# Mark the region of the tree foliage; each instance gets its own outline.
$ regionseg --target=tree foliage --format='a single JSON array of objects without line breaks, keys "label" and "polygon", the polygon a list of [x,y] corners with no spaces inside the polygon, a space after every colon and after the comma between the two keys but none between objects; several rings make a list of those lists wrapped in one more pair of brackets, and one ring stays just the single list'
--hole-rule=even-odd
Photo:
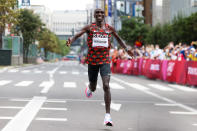
[{"label": "tree foliage", "polygon": [[18,29],[22,34],[24,42],[23,41],[24,46],[23,51],[24,60],[27,61],[27,57],[29,52],[29,48],[30,44],[33,44],[38,37],[39,30],[43,25],[41,21],[39,16],[35,14],[34,14],[32,10],[24,9],[25,10],[20,10],[20,14],[18,20],[18,24],[16,25]]},{"label": "tree foliage", "polygon": [[197,13],[195,13],[188,17],[184,17],[180,15],[179,15],[176,17],[174,19],[171,23],[167,23],[163,25],[161,25],[159,24],[153,27],[149,27],[138,20],[134,18],[130,19],[128,19],[124,18],[122,24],[122,29],[123,30],[119,31],[119,35],[129,43],[133,43],[141,36],[143,37],[142,42],[144,42],[146,44],[158,44],[161,46],[159,47],[164,47],[171,41],[172,41],[177,44],[180,42],[189,44],[193,41],[196,41],[197,39]]},{"label": "tree foliage", "polygon": [[146,26],[142,21],[144,19],[137,17],[139,18],[131,18],[123,17],[122,20],[122,31],[121,29],[118,33],[128,44],[133,45],[135,41],[140,39],[143,43],[144,42],[144,38],[145,39],[149,28],[147,24]]},{"label": "tree foliage", "polygon": [[9,25],[15,24],[17,23],[17,19],[18,15],[19,14],[17,10],[16,11],[17,1],[15,0],[0,0],[0,49],[2,46],[2,36],[4,33],[4,29],[5,31],[6,24],[11,24]]},{"label": "tree foliage", "polygon": [[65,55],[69,52],[69,48],[65,46],[66,41],[60,41],[58,37],[52,32],[48,29],[47,28],[43,28],[40,32],[39,37],[39,45],[38,47],[39,49],[42,48],[44,49],[45,57],[46,59],[47,55],[47,52],[53,52],[58,54]]}]

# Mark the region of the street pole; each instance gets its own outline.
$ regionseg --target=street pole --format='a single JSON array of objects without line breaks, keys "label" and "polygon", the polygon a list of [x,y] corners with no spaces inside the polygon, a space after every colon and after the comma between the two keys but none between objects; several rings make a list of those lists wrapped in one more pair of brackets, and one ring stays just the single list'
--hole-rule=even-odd
[{"label": "street pole", "polygon": [[[118,17],[117,14],[117,0],[114,0],[114,27],[116,31],[117,29],[117,21]],[[117,47],[117,41],[118,40],[114,39],[114,46]]]},{"label": "street pole", "polygon": [[124,11],[126,17],[126,15],[127,4],[127,0],[124,0]]}]

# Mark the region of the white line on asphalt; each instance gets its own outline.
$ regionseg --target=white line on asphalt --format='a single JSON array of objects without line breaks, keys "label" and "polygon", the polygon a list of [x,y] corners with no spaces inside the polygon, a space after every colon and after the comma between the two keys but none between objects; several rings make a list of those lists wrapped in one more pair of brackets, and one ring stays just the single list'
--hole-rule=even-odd
[{"label": "white line on asphalt", "polygon": [[20,71],[17,69],[11,69],[7,71],[10,73],[15,73]]},{"label": "white line on asphalt", "polygon": [[50,81],[45,81],[41,83],[39,87],[44,87],[41,91],[42,95],[43,94],[49,93],[48,92],[53,85],[54,85],[54,81],[52,80]]},{"label": "white line on asphalt", "polygon": [[10,106],[0,106],[0,109],[22,109],[23,107]]},{"label": "white line on asphalt", "polygon": [[[145,93],[146,94],[150,95],[154,97],[167,102],[173,104],[178,104],[178,106],[190,112],[195,112],[196,114],[197,110],[195,109],[190,107],[183,104],[179,103],[175,101],[159,95],[150,91],[146,90],[143,90],[136,87],[139,87],[139,84],[132,84],[128,82],[126,82],[118,78],[114,77],[111,78],[119,82],[129,86],[136,89],[141,91]],[[144,87],[145,86],[140,85],[140,87]]]},{"label": "white line on asphalt", "polygon": [[72,74],[75,75],[79,75],[79,72],[77,71],[72,71]]},{"label": "white line on asphalt", "polygon": [[66,103],[66,101],[64,100],[46,100],[46,102],[51,103]]},{"label": "white line on asphalt", "polygon": [[175,90],[168,87],[163,86],[158,84],[148,84],[148,86],[149,86],[156,89],[163,91],[173,91]]},{"label": "white line on asphalt", "polygon": [[17,128],[17,131],[26,131],[31,122],[34,118],[39,110],[42,106],[46,99],[46,97],[34,97],[18,114],[10,121],[9,122],[2,130],[3,131],[15,131]]},{"label": "white line on asphalt", "polygon": [[39,74],[43,72],[44,71],[36,70],[35,69],[34,73]]},{"label": "white line on asphalt", "polygon": [[60,121],[64,122],[68,120],[65,118],[36,118],[36,120],[45,121]]},{"label": "white line on asphalt", "polygon": [[193,89],[185,86],[180,85],[176,85],[170,84],[168,85],[179,90],[185,91],[188,92],[197,92],[197,89]]},{"label": "white line on asphalt", "polygon": [[31,100],[28,99],[10,99],[10,101],[16,101],[23,102],[27,102]]},{"label": "white line on asphalt", "polygon": [[[66,101],[65,100],[61,100],[49,99],[50,100],[46,100],[45,102],[50,103],[66,103]],[[31,100],[29,99],[10,99],[10,101],[14,101],[23,102],[27,102]]]},{"label": "white line on asphalt", "polygon": [[77,86],[75,82],[64,82],[64,88],[76,88]]},{"label": "white line on asphalt", "polygon": [[0,82],[0,86],[3,86],[7,84],[11,83],[11,80],[1,80]]},{"label": "white line on asphalt", "polygon": [[[95,88],[100,89],[101,89],[101,87],[97,82],[97,87]],[[87,82],[85,84],[87,88],[89,86],[89,82]]]},{"label": "white line on asphalt", "polygon": [[41,108],[41,110],[52,110],[63,111],[67,111],[67,108]]},{"label": "white line on asphalt", "polygon": [[146,87],[136,83],[127,83],[129,86],[135,89],[143,91],[149,90],[150,89]]},{"label": "white line on asphalt", "polygon": [[65,71],[61,71],[58,73],[63,74],[67,74],[67,72]]},{"label": "white line on asphalt", "polygon": [[170,114],[183,115],[197,115],[197,112],[188,112],[174,111],[169,111]]},{"label": "white line on asphalt", "polygon": [[20,72],[24,73],[29,73],[31,71],[29,70],[24,70]]},{"label": "white line on asphalt", "polygon": [[[121,104],[116,104],[112,102],[111,101],[111,106],[110,104],[111,109],[116,110],[114,111],[119,111],[121,107]],[[105,103],[101,103],[101,105],[105,106]]]},{"label": "white line on asphalt", "polygon": [[34,82],[32,81],[24,81],[20,82],[14,85],[17,86],[28,86]]},{"label": "white line on asphalt", "polygon": [[193,126],[197,126],[197,124],[193,124]]},{"label": "white line on asphalt", "polygon": [[111,89],[124,89],[126,88],[116,83],[109,83]]},{"label": "white line on asphalt", "polygon": [[156,103],[155,106],[170,106],[175,107],[173,106],[178,106],[178,104],[168,104]]},{"label": "white line on asphalt", "polygon": [[0,120],[9,120],[15,118],[13,117],[0,117]]}]

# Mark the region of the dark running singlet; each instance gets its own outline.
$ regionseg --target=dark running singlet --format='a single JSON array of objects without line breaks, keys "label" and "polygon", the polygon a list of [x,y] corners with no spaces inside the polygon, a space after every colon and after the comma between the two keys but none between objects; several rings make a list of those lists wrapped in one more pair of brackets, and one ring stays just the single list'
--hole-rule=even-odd
[{"label": "dark running singlet", "polygon": [[94,23],[90,26],[90,30],[91,31],[87,32],[88,36],[87,40],[88,48],[88,53],[86,59],[86,63],[89,64],[93,65],[106,64],[106,63],[108,64],[110,63],[110,59],[109,54],[111,43],[111,31],[108,24],[105,24],[105,25],[102,30],[102,28],[97,27],[95,23]]}]

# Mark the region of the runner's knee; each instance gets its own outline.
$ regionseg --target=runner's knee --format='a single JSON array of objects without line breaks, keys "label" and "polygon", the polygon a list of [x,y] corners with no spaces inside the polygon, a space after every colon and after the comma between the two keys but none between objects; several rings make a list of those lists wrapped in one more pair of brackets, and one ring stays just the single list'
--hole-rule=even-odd
[{"label": "runner's knee", "polygon": [[103,83],[103,88],[104,92],[106,92],[110,91],[109,83],[108,82],[104,82],[106,83]]}]

